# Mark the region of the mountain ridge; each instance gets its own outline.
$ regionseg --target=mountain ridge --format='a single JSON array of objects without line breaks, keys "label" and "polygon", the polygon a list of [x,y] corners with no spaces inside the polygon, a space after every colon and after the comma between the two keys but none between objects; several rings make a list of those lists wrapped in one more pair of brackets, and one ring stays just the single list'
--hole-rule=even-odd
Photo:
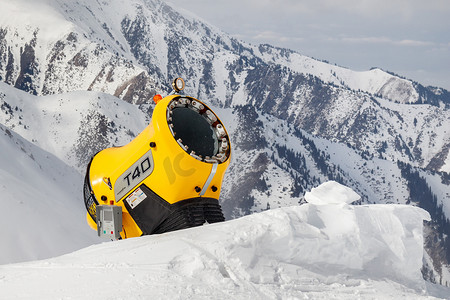
[{"label": "mountain ridge", "polygon": [[[266,45],[252,46],[230,37],[213,26],[193,16],[181,15],[169,5],[161,1],[134,1],[126,6],[122,0],[111,1],[108,5],[99,2],[95,3],[80,1],[74,3],[56,1],[42,1],[48,7],[58,12],[52,12],[55,22],[65,20],[66,26],[58,26],[60,33],[55,36],[53,24],[49,21],[48,30],[42,29],[42,22],[40,18],[24,18],[19,12],[17,20],[27,19],[26,31],[20,30],[21,26],[15,25],[11,18],[3,17],[2,35],[3,42],[11,38],[10,30],[22,40],[16,47],[3,43],[4,48],[14,49],[15,62],[20,61],[20,51],[16,51],[20,45],[23,49],[40,40],[36,36],[43,30],[48,46],[61,46],[63,41],[59,36],[63,35],[69,40],[76,37],[85,45],[77,48],[82,50],[65,58],[85,55],[86,42],[90,39],[99,52],[104,51],[94,44],[99,43],[119,58],[123,57],[134,64],[141,63],[142,71],[146,68],[147,76],[153,71],[158,75],[159,83],[178,75],[190,78],[182,74],[170,72],[171,67],[177,69],[174,63],[170,61],[170,45],[178,38],[182,44],[184,39],[203,52],[209,60],[216,55],[210,51],[221,50],[233,55],[237,55],[289,67],[299,73],[314,75],[325,82],[350,89],[365,91],[374,95],[378,94],[387,99],[391,91],[396,91],[397,95],[393,95],[392,100],[402,103],[428,103],[427,97],[422,97],[414,85],[435,95],[438,100],[429,102],[434,105],[449,102],[448,92],[443,89],[429,89],[392,73],[385,72],[378,68],[362,72],[357,72],[305,56],[291,50]],[[407,91],[408,100],[400,92],[400,85],[409,85],[402,89]],[[144,36],[140,30],[145,27],[151,35]],[[43,89],[37,89],[38,94],[45,94]],[[198,78],[195,79],[194,86],[199,86]],[[105,89],[105,81],[98,88]],[[152,82],[152,87],[163,87]],[[181,60],[177,60],[181,66],[185,63]],[[5,65],[2,65],[1,71],[5,72]],[[187,57],[192,60],[196,60],[195,56]],[[169,53],[169,61],[166,57],[165,53]],[[353,74],[360,74],[355,79]],[[50,30],[54,35],[47,34]],[[186,53],[185,49],[177,47]],[[66,92],[71,89],[66,86]],[[182,28],[185,33],[180,34]],[[191,51],[197,50],[191,47]]]}]

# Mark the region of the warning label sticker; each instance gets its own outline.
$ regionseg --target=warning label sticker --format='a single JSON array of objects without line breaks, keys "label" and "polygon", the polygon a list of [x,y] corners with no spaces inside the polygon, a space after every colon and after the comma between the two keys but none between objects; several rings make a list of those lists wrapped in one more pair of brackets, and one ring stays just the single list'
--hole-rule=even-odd
[{"label": "warning label sticker", "polygon": [[133,209],[138,205],[144,200],[147,198],[146,194],[139,188],[138,188],[134,191],[125,199],[132,209]]}]

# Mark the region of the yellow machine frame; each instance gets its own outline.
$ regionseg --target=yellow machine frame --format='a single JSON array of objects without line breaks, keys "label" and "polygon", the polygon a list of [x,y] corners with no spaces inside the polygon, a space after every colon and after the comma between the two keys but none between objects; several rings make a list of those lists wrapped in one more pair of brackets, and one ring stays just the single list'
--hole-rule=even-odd
[{"label": "yellow machine frame", "polygon": [[[95,198],[97,205],[116,205],[122,207],[122,220],[123,230],[120,234],[122,238],[142,236],[143,232],[126,208],[125,199],[129,204],[134,200],[129,198],[138,187],[144,184],[169,204],[174,204],[184,200],[202,197],[218,199],[224,174],[229,164],[231,152],[228,135],[218,117],[203,103],[195,98],[177,95],[170,95],[160,100],[155,106],[150,124],[133,140],[125,146],[109,148],[101,151],[94,156],[89,166],[86,178],[90,185],[91,193]],[[214,126],[218,127],[224,134],[218,138],[224,140],[221,144],[223,155],[219,160],[207,157],[200,158],[186,148],[181,141],[175,139],[173,130],[170,126],[170,106],[186,100],[204,107],[212,119],[217,119]],[[97,225],[93,218],[93,211],[96,207],[88,207],[87,219],[88,223],[93,229],[97,229]]]}]

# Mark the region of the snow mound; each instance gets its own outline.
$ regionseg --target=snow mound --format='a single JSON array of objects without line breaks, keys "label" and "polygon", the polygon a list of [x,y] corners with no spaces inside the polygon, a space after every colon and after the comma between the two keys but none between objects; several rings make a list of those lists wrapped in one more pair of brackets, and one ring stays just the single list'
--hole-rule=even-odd
[{"label": "snow mound", "polygon": [[346,203],[350,204],[355,201],[360,200],[360,196],[350,188],[340,184],[334,181],[328,181],[313,189],[305,194],[305,198],[308,203],[319,205],[328,204],[335,204]]},{"label": "snow mound", "polygon": [[[367,205],[363,206],[306,204],[301,206],[271,210],[230,221],[169,233],[100,244],[57,258],[21,264],[0,266],[0,288],[3,296],[18,299],[154,299],[265,299],[294,298],[335,299],[373,298],[394,299],[400,298],[417,299],[433,296],[442,297],[449,294],[450,289],[425,283],[421,275],[423,249],[422,222],[430,217],[427,212],[417,207],[397,205]],[[328,184],[331,188],[337,188],[336,183]]]}]

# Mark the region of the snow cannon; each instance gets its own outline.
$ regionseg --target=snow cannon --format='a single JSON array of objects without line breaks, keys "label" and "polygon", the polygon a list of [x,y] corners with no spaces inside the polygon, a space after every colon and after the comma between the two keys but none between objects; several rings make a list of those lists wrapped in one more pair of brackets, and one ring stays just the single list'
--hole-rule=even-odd
[{"label": "snow cannon", "polygon": [[174,92],[164,98],[159,95],[154,96],[155,105],[150,124],[133,140],[125,146],[104,149],[93,156],[87,168],[84,185],[84,199],[87,212],[87,220],[89,225],[98,231],[98,235],[114,239],[120,239],[167,232],[225,220],[218,200],[224,175],[230,161],[231,150],[229,137],[223,124],[213,110],[200,100],[178,94],[184,87],[184,82],[180,77],[173,81]]}]

